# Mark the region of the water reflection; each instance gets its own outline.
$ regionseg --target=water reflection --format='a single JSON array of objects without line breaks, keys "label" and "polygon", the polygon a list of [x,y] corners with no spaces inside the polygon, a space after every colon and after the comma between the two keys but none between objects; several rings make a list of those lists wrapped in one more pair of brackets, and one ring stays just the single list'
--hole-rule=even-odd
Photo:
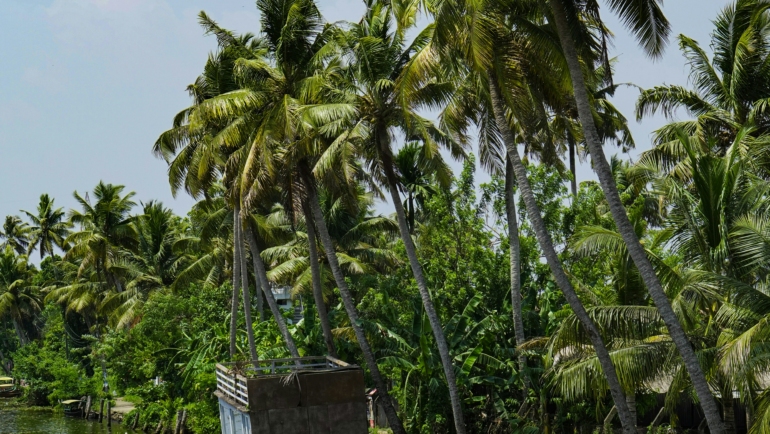
[{"label": "water reflection", "polygon": [[49,411],[36,411],[21,409],[13,409],[7,410],[0,408],[0,434],[38,434],[104,434],[109,433],[114,434],[135,433],[113,422],[111,429],[107,427],[106,420],[101,424],[96,421],[88,421],[68,417]]}]

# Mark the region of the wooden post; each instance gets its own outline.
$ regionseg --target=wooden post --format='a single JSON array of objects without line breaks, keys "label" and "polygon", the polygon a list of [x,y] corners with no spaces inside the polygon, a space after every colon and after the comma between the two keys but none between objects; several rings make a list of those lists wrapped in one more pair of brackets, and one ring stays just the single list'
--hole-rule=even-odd
[{"label": "wooden post", "polygon": [[661,423],[665,414],[665,407],[662,407],[650,425],[650,427],[655,427]]},{"label": "wooden post", "polygon": [[83,419],[88,419],[89,414],[91,409],[91,396],[87,396],[85,411],[83,417]]},{"label": "wooden post", "polygon": [[617,409],[614,405],[606,417],[603,424],[604,428],[604,432],[605,434],[609,433],[611,434],[612,432],[612,426],[611,428],[612,421],[616,414],[617,414]]},{"label": "wooden post", "polygon": [[160,420],[156,429],[154,432],[156,434],[160,434],[163,427],[163,423],[162,420]]},{"label": "wooden post", "polygon": [[182,421],[180,426],[180,430],[179,434],[186,434],[186,423],[187,413],[185,408],[182,412]]},{"label": "wooden post", "polygon": [[182,414],[182,410],[178,410],[176,416],[176,424],[174,429],[173,434],[179,434],[181,431]]},{"label": "wooden post", "polygon": [[131,430],[135,430],[139,420],[140,415],[138,411],[135,413],[135,417],[131,426]]},{"label": "wooden post", "polygon": [[110,427],[111,427],[112,418],[111,415],[111,403],[110,399],[107,399],[107,426]]},{"label": "wooden post", "polygon": [[101,399],[100,402],[99,418],[98,419],[99,423],[102,423],[103,419],[104,405],[104,399]]}]

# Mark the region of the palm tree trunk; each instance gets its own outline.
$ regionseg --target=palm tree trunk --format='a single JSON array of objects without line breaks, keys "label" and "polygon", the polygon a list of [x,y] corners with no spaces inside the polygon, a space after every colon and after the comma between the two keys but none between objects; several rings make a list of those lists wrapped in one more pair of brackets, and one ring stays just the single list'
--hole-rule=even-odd
[{"label": "palm tree trunk", "polygon": [[[522,304],[520,266],[520,244],[514,193],[514,177],[513,168],[510,162],[506,160],[505,185],[505,201],[508,226],[509,250],[512,311],[516,343],[517,347],[521,347],[526,341],[524,330],[522,314]],[[519,370],[522,375],[526,368],[526,357],[520,351],[519,356]],[[524,380],[523,389],[523,399],[526,400],[528,391],[527,382]]]},{"label": "palm tree trunk", "polygon": [[408,201],[409,223],[409,227],[410,233],[413,233],[415,224],[415,217],[414,200],[414,196],[411,190],[408,194]]},{"label": "palm tree trunk", "polygon": [[732,391],[732,387],[728,387],[722,394],[723,417],[725,428],[725,432],[728,434],[736,434],[735,413],[733,395]]},{"label": "palm tree trunk", "polygon": [[390,426],[394,434],[407,434],[399,418],[392,400],[388,392],[386,384],[377,364],[373,351],[360,324],[356,306],[348,287],[336,256],[335,248],[326,226],[315,186],[312,177],[309,173],[304,173],[303,178],[307,191],[309,206],[318,232],[318,236],[326,253],[327,259],[342,299],[353,330],[366,363],[376,387]]},{"label": "palm tree trunk", "polygon": [[629,220],[621,200],[609,165],[603,151],[601,142],[594,121],[585,82],[577,52],[571,34],[565,10],[560,0],[549,0],[559,37],[569,70],[579,116],[594,168],[607,201],[615,223],[642,278],[682,358],[695,390],[712,434],[723,434],[725,431],[716,402],[709,388],[708,383],[692,346],[683,329],[641,244]]},{"label": "palm tree trunk", "polygon": [[497,80],[490,71],[489,78],[489,84],[493,110],[498,127],[506,147],[510,162],[512,166],[520,192],[524,200],[529,219],[535,231],[538,242],[545,256],[553,277],[576,316],[581,323],[595,350],[597,358],[607,380],[609,389],[623,426],[624,433],[631,434],[635,433],[631,417],[616,370],[597,327],[588,315],[587,311],[578,297],[569,279],[564,271],[544,222],[539,208],[527,177],[526,169],[519,156],[514,137],[504,114],[504,105]]},{"label": "palm tree trunk", "polygon": [[236,354],[237,325],[238,309],[240,291],[240,267],[241,263],[238,257],[237,240],[238,242],[237,232],[239,213],[237,205],[233,212],[233,250],[232,273],[232,291],[231,308],[230,331],[230,355],[232,360]]},{"label": "palm tree trunk", "polygon": [[239,264],[242,292],[244,307],[244,311],[251,361],[255,363],[258,359],[255,342],[252,317],[251,306],[252,302],[249,288],[248,275],[248,270],[245,251],[244,250],[244,240],[242,228],[242,222],[240,216],[240,206],[236,206],[235,233],[235,243]]},{"label": "palm tree trunk", "polygon": [[334,343],[330,323],[323,296],[323,292],[319,262],[317,247],[317,239],[311,211],[306,203],[302,203],[302,207],[307,229],[309,257],[313,290],[313,295],[319,318],[328,354],[333,357],[337,357],[336,349]]},{"label": "palm tree trunk", "polygon": [[25,331],[23,329],[19,323],[16,319],[13,319],[12,322],[14,326],[15,331],[19,340],[20,346],[20,347],[24,347],[28,342]]},{"label": "palm tree trunk", "polygon": [[637,409],[635,397],[635,393],[636,392],[632,391],[626,394],[626,402],[629,410],[631,414],[631,417],[634,423],[634,430],[636,430],[637,418]]},{"label": "palm tree trunk", "polygon": [[256,267],[254,270],[256,295],[257,301],[257,309],[260,323],[265,321],[264,310],[264,301],[263,299],[261,285],[257,276]]},{"label": "palm tree trunk", "polygon": [[261,251],[258,245],[255,233],[252,228],[248,225],[248,240],[255,268],[261,287],[271,311],[288,348],[293,358],[299,358],[300,356],[295,343],[289,331],[283,316],[273,294],[271,287],[267,278],[266,269],[261,257]]},{"label": "palm tree trunk", "polygon": [[465,434],[465,427],[461,399],[457,385],[454,368],[448,346],[440,320],[436,311],[420,264],[416,252],[416,248],[411,236],[398,189],[398,182],[391,157],[387,149],[382,152],[383,167],[385,172],[392,201],[396,210],[396,214],[401,236],[404,243],[408,259],[419,290],[423,305],[434,335],[447,382],[454,419],[454,423],[457,434]]},{"label": "palm tree trunk", "polygon": [[570,137],[568,138],[569,154],[569,163],[570,171],[572,176],[571,183],[571,192],[574,198],[577,194],[576,168],[576,152],[574,139]]}]

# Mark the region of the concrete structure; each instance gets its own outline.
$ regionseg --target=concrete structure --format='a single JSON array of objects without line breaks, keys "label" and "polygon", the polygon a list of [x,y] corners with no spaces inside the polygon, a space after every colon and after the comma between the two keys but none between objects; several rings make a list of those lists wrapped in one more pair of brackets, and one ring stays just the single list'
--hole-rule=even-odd
[{"label": "concrete structure", "polygon": [[367,404],[362,370],[358,366],[350,365],[331,357],[263,360],[248,364],[217,364],[217,390],[216,395],[219,399],[222,434],[367,434]]},{"label": "concrete structure", "polygon": [[290,321],[295,324],[302,319],[302,313],[304,308],[301,296],[296,300],[292,298],[290,286],[279,286],[271,284],[271,288],[276,302],[281,310],[292,311],[292,318]]}]

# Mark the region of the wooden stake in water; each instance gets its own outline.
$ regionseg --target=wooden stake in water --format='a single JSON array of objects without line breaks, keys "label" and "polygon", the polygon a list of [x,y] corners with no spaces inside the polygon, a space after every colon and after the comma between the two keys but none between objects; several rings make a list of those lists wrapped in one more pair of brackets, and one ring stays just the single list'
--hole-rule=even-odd
[{"label": "wooden stake in water", "polygon": [[91,396],[87,396],[85,411],[83,415],[83,419],[88,419],[89,414],[91,409]]},{"label": "wooden stake in water", "polygon": [[111,413],[111,402],[108,398],[107,401],[107,426],[110,427],[111,427],[111,420],[112,422]]},{"label": "wooden stake in water", "polygon": [[104,405],[104,399],[101,399],[100,402],[99,419],[99,423],[102,423],[103,419]]}]

